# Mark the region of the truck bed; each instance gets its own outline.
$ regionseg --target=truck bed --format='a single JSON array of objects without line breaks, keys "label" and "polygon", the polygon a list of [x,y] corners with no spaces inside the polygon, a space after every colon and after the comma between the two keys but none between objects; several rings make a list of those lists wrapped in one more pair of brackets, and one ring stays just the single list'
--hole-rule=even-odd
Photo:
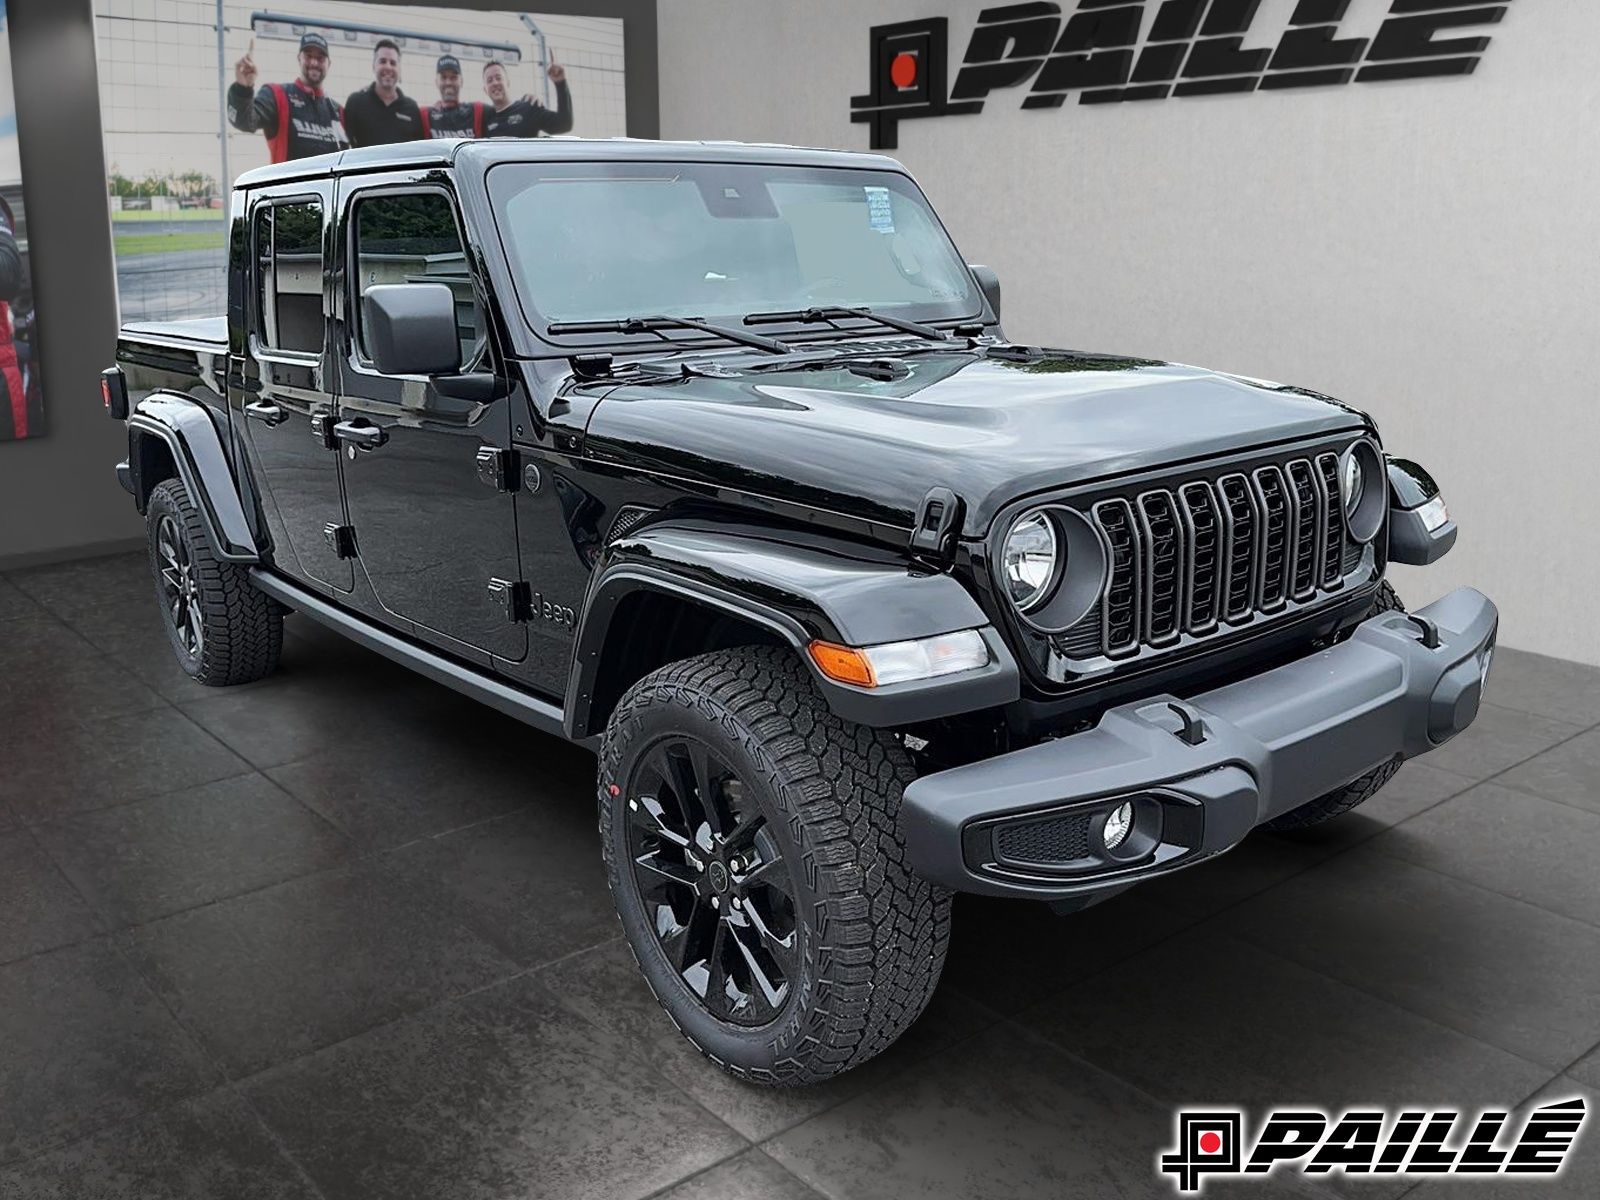
[{"label": "truck bed", "polygon": [[206,348],[225,351],[227,343],[227,321],[225,316],[179,320],[130,322],[121,326],[122,340],[151,341],[165,344],[180,343],[198,343]]}]

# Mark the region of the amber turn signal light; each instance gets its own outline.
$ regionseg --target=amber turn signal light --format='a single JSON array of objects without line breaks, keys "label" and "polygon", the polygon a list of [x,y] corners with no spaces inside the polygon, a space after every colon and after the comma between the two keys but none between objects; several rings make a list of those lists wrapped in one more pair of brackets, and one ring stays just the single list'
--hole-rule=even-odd
[{"label": "amber turn signal light", "polygon": [[807,648],[813,661],[824,676],[835,681],[865,687],[874,687],[876,682],[871,664],[864,653],[859,649],[816,639]]}]

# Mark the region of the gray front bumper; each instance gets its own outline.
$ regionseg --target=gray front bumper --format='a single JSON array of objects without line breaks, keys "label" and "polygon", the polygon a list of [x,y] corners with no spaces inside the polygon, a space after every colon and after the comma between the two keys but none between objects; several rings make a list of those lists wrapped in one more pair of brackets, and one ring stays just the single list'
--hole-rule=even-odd
[{"label": "gray front bumper", "polygon": [[[1108,710],[1093,729],[918,779],[904,791],[902,825],[911,865],[920,875],[955,890],[1056,900],[1092,898],[1211,857],[1235,845],[1257,825],[1349,783],[1396,756],[1408,758],[1428,752],[1466,728],[1476,715],[1498,624],[1497,608],[1482,593],[1464,587],[1413,614],[1382,613],[1366,621],[1338,646],[1183,701],[1166,694]],[[1139,835],[1113,855],[1098,841],[1105,814],[1127,798],[1137,804]],[[1055,861],[1021,861],[1000,849],[1007,844],[1086,846],[1085,853]],[[1029,842],[1001,836],[1007,829],[1040,832]]]}]

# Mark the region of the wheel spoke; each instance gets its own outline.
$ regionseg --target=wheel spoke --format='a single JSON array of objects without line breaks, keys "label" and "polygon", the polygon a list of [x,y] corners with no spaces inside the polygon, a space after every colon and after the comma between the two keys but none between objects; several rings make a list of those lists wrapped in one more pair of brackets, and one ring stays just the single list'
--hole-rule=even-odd
[{"label": "wheel spoke", "polygon": [[781,1006],[787,993],[787,987],[781,975],[774,981],[765,964],[761,960],[763,956],[758,951],[760,940],[755,926],[748,922],[729,922],[728,928],[736,946],[748,968],[753,982],[761,997],[769,1008],[775,1009]]},{"label": "wheel spoke", "polygon": [[774,958],[785,965],[791,961],[795,943],[795,934],[792,928],[786,936],[779,936],[760,913],[756,905],[747,901],[744,907],[744,912],[750,924]]},{"label": "wheel spoke", "polygon": [[730,931],[726,922],[718,920],[707,962],[708,974],[705,997],[708,1005],[716,1015],[725,1017],[731,1014],[733,1006],[728,995],[729,978],[726,964],[727,942]]},{"label": "wheel spoke", "polygon": [[191,638],[190,653],[196,656],[200,655],[203,645],[203,627],[198,605],[191,600],[187,605],[187,614]]},{"label": "wheel spoke", "polygon": [[679,886],[694,890],[699,873],[686,864],[674,863],[662,859],[658,853],[652,852],[636,857],[634,861],[646,884],[653,882],[658,885]]},{"label": "wheel spoke", "polygon": [[674,829],[668,824],[667,815],[658,798],[654,796],[639,796],[629,801],[629,819],[635,825],[681,848],[690,848],[692,843],[686,835]]},{"label": "wheel spoke", "polygon": [[704,962],[718,922],[714,911],[697,897],[687,920],[661,937],[661,944],[673,969],[688,981],[695,966]]}]

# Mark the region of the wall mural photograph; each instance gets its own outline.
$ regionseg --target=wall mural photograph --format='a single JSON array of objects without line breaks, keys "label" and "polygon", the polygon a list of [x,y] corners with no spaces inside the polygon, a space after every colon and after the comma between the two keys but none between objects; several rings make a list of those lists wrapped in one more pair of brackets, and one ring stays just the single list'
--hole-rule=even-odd
[{"label": "wall mural photograph", "polygon": [[5,0],[0,0],[0,442],[40,436],[44,431],[42,393],[34,350],[37,330],[32,293],[10,49],[10,27]]},{"label": "wall mural photograph", "polygon": [[282,0],[285,8],[265,10],[234,0],[95,0],[101,103],[122,320],[173,320],[212,315],[224,309],[224,237],[228,188],[240,173],[261,165],[359,146],[433,137],[623,136],[626,132],[622,20],[518,12],[479,12],[344,0]]}]

